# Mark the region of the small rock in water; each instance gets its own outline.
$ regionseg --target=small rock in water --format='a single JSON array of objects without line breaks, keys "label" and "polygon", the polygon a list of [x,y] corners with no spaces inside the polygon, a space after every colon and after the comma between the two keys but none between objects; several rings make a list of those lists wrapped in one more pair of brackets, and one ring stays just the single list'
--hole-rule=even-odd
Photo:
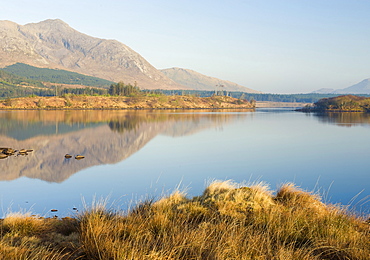
[{"label": "small rock in water", "polygon": [[3,150],[3,153],[7,155],[14,155],[15,151],[13,148],[7,148]]},{"label": "small rock in water", "polygon": [[30,149],[24,149],[16,150],[12,148],[1,147],[0,150],[0,159],[4,159],[10,156],[16,155],[14,154],[17,152],[18,152],[16,156],[20,156],[19,155],[23,156],[28,155],[28,152],[32,152],[34,150]]}]

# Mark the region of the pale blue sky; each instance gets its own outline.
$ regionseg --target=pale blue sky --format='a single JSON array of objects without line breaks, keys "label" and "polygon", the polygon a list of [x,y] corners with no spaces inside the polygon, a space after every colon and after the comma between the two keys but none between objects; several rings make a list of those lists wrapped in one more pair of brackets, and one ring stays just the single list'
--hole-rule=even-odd
[{"label": "pale blue sky", "polygon": [[139,0],[134,1],[58,0],[0,0],[0,20],[9,20],[21,24],[57,18],[61,19],[80,32],[99,38],[116,39],[134,49],[158,69],[174,67],[188,68],[210,76],[232,81],[250,88],[271,93],[305,93],[322,88],[344,88],[370,77],[370,1],[350,0],[265,0],[244,1],[194,0],[151,1]]}]

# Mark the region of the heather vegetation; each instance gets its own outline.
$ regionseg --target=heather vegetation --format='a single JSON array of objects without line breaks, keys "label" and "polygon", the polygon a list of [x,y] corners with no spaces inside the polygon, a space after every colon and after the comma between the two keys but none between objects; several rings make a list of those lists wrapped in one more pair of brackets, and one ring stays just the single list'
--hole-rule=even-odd
[{"label": "heather vegetation", "polygon": [[351,95],[344,95],[330,98],[323,98],[318,101],[312,106],[308,106],[303,109],[305,111],[351,111],[366,112],[370,112],[370,98],[366,97]]},{"label": "heather vegetation", "polygon": [[211,183],[200,196],[190,198],[184,193],[179,191],[155,201],[149,200],[139,203],[126,213],[105,207],[105,203],[97,203],[75,217],[45,219],[25,214],[9,214],[0,223],[0,255],[5,259],[160,259],[278,259],[291,260],[304,259],[367,259],[370,254],[370,226],[364,219],[354,216],[338,206],[324,204],[318,195],[300,189],[291,184],[284,184],[275,194],[262,184],[249,186],[239,185],[227,181]]}]

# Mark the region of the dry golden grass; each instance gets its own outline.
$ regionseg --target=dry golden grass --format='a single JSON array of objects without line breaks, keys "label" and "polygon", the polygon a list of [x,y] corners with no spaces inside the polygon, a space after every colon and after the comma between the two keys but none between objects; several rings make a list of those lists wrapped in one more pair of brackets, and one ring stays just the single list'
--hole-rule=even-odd
[{"label": "dry golden grass", "polygon": [[291,184],[285,184],[274,194],[263,183],[247,187],[227,181],[211,183],[200,196],[188,198],[185,193],[176,191],[172,194],[157,201],[144,201],[125,214],[107,209],[103,203],[98,203],[74,219],[33,219],[28,216],[8,216],[0,224],[1,235],[0,246],[0,255],[6,255],[10,259],[151,259],[272,259],[291,260],[328,259],[332,260],[357,259],[370,259],[370,227],[363,219],[350,214],[339,207],[322,203],[318,195],[303,191]]},{"label": "dry golden grass", "polygon": [[[1,221],[0,228],[0,259],[28,259],[34,260],[43,259],[68,259],[74,249],[74,248],[68,245],[72,241],[78,241],[76,234],[75,237],[67,235],[63,235],[56,232],[60,231],[65,234],[68,226],[65,219],[46,219],[36,216],[31,216],[30,213],[10,213]],[[75,224],[74,230],[75,232],[77,226]],[[71,220],[71,222],[75,222],[75,220]]]},{"label": "dry golden grass", "polygon": [[62,97],[30,97],[16,98],[5,100],[0,100],[0,109],[85,109],[212,109],[218,109],[222,108],[227,109],[231,108],[236,109],[253,109],[254,105],[247,101],[225,96],[204,97],[182,96],[177,95],[169,96],[164,95],[154,96],[148,95],[132,97],[116,96],[96,96],[74,95],[69,95]]}]

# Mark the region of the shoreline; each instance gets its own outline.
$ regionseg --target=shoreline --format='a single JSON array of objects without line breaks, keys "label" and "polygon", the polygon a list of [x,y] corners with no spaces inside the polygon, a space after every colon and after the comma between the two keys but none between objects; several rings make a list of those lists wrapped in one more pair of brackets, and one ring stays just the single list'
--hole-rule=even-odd
[{"label": "shoreline", "polygon": [[107,201],[98,201],[75,216],[62,218],[44,218],[28,213],[10,213],[0,220],[0,255],[7,259],[98,259],[141,259],[261,259],[284,259],[288,260],[303,259],[367,259],[370,254],[370,232],[369,219],[356,216],[342,206],[323,203],[318,194],[302,190],[290,183],[284,184],[275,192],[270,191],[267,186],[260,184],[246,186],[227,181],[213,181],[201,195],[190,198],[183,192],[176,190],[171,194],[154,200],[141,201],[130,210],[126,212],[106,207]]},{"label": "shoreline", "polygon": [[257,108],[243,108],[237,107],[225,108],[219,107],[221,108],[212,108],[214,107],[208,108],[112,108],[108,107],[106,108],[0,108],[0,111],[19,111],[23,110],[30,111],[57,111],[84,110],[115,110],[119,111],[140,110],[148,110],[146,111],[155,110],[254,110]]},{"label": "shoreline", "polygon": [[49,97],[32,97],[8,99],[0,101],[0,110],[145,110],[159,109],[157,110],[175,109],[254,109],[256,105],[247,101],[225,96],[203,97],[205,98],[189,96],[166,96],[162,95],[158,96],[135,96],[131,97],[121,96],[88,96],[66,95],[67,96]]},{"label": "shoreline", "polygon": [[304,107],[298,111],[305,112],[323,112],[321,113],[330,112],[363,112],[365,113],[370,112],[370,98],[360,96],[352,95],[343,95],[330,98],[323,98],[316,102],[312,105]]}]

